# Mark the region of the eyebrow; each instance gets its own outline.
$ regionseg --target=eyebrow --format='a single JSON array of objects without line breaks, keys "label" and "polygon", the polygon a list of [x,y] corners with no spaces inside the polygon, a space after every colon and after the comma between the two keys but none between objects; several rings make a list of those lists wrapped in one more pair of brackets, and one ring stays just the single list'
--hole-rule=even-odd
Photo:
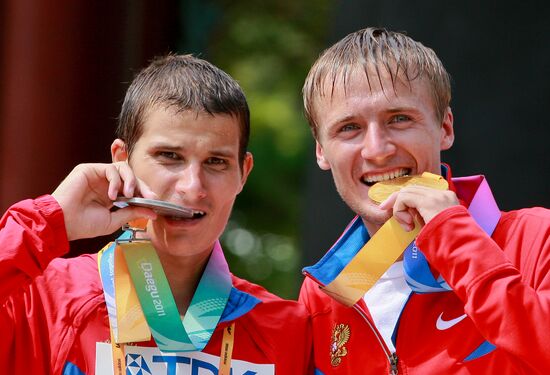
[{"label": "eyebrow", "polygon": [[418,113],[419,111],[419,110],[413,107],[392,107],[394,108],[390,108],[384,112],[391,114],[406,112],[411,112]]},{"label": "eyebrow", "polygon": [[[172,152],[184,152],[186,149],[180,146],[175,146],[162,142],[158,142],[160,143],[155,143],[150,146],[150,149],[160,149]],[[226,148],[221,148],[210,150],[209,153],[212,156],[231,158],[232,157],[237,158],[236,154],[230,150],[229,151],[227,146]]]},{"label": "eyebrow", "polygon": [[174,146],[164,143],[158,142],[160,143],[155,143],[151,144],[149,148],[152,149],[161,149],[169,151],[182,151],[183,149],[182,147],[178,146]]},{"label": "eyebrow", "polygon": [[331,121],[329,124],[329,128],[333,127],[333,126],[341,124],[355,119],[357,117],[353,115],[346,115],[334,121]]}]

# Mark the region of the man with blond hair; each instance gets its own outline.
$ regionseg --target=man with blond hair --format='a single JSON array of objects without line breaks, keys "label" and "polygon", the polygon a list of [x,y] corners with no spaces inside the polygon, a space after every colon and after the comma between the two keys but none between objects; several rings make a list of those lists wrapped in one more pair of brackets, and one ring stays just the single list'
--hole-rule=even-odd
[{"label": "man with blond hair", "polygon": [[440,154],[454,143],[453,115],[450,106],[451,95],[449,75],[433,50],[403,34],[376,28],[367,28],[350,34],[325,51],[311,68],[303,89],[306,115],[316,142],[317,163],[321,169],[331,171],[337,189],[343,200],[357,215],[334,245],[316,265],[303,269],[307,276],[299,296],[312,315],[314,330],[314,358],[318,374],[487,374],[548,373],[550,369],[550,263],[550,212],[542,207],[508,212],[500,211],[483,176],[452,178],[450,166],[441,163]]}]

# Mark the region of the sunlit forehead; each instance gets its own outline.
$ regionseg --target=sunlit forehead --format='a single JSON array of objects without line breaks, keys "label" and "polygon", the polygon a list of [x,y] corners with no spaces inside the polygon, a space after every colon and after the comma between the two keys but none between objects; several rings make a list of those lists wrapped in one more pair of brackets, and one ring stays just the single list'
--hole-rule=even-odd
[{"label": "sunlit forehead", "polygon": [[233,116],[223,114],[215,115],[192,111],[176,111],[160,107],[149,113],[143,127],[144,131],[137,143],[145,143],[145,148],[180,153],[196,153],[202,155],[237,158],[239,150],[239,126],[238,119]]},{"label": "sunlit forehead", "polygon": [[383,65],[375,65],[370,62],[367,66],[359,65],[346,69],[342,69],[339,73],[325,78],[322,86],[321,97],[328,98],[335,96],[347,96],[351,93],[361,90],[363,95],[368,95],[381,91],[387,96],[394,96],[400,93],[409,92],[413,90],[416,83],[424,80],[414,72],[408,72],[394,68],[389,68]]},{"label": "sunlit forehead", "polygon": [[333,82],[325,81],[323,89],[324,95],[317,98],[316,109],[319,136],[340,128],[346,124],[365,124],[374,121],[386,121],[390,116],[402,115],[419,120],[425,116],[434,117],[436,112],[433,98],[428,80],[423,78],[417,78],[408,82],[404,76],[397,79],[383,68],[376,71],[372,65],[367,73],[362,67],[358,67],[347,75],[336,76]]}]

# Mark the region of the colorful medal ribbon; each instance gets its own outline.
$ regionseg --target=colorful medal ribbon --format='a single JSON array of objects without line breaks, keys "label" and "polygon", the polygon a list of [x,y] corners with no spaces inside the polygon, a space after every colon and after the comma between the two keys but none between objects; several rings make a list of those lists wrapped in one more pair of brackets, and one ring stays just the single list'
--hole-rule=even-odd
[{"label": "colorful medal ribbon", "polygon": [[156,252],[150,242],[131,242],[119,244],[124,254],[143,312],[156,343],[160,350],[166,352],[191,351],[200,351],[206,346],[220,319],[228,299],[232,285],[228,267],[223,255],[219,242],[216,242],[214,249],[187,311],[182,322],[165,275]]},{"label": "colorful medal ribbon", "polygon": [[[148,332],[141,329],[143,325],[140,317],[144,316],[156,342],[160,350],[165,352],[188,351],[200,351],[206,346],[220,319],[227,302],[232,287],[230,273],[219,242],[216,243],[188,309],[182,322],[167,280],[156,252],[150,241],[130,240],[131,235],[125,232],[116,242],[107,246],[97,257],[109,315],[110,323],[116,343],[143,341],[149,340]],[[121,325],[125,316],[126,325]],[[133,293],[138,299],[132,298]]]},{"label": "colorful medal ribbon", "polygon": [[[457,195],[464,198],[468,202],[469,200],[468,210],[470,214],[479,226],[490,236],[491,236],[500,218],[501,214],[499,209],[495,201],[489,186],[484,176],[473,176],[453,179],[457,190]],[[404,253],[403,263],[404,267],[405,278],[408,284],[414,292],[419,293],[444,292],[453,290],[451,288],[441,276],[435,278],[426,259],[422,252],[417,248],[414,241],[407,248]]]},{"label": "colorful medal ribbon", "polygon": [[[110,329],[110,335],[113,363],[113,375],[124,375],[126,372],[126,365],[124,351],[124,344],[118,343],[116,335],[118,332],[118,323],[116,310],[117,310],[115,294],[115,262],[114,253],[116,244],[113,242],[103,248],[98,254],[98,268],[103,287],[104,295],[108,312]],[[130,232],[124,232],[118,239],[125,239],[130,237]]]},{"label": "colorful medal ribbon", "polygon": [[[377,232],[372,238],[362,245],[358,245],[358,241],[354,237],[361,237],[360,232],[345,234],[347,237],[337,242],[331,251],[339,247],[346,246],[345,242],[349,241],[350,245],[361,247],[348,263],[332,281],[322,287],[325,292],[340,302],[348,306],[354,305],[376,282],[405,250],[404,259],[406,278],[414,291],[421,290],[425,292],[449,290],[445,281],[441,278],[434,278],[425,258],[415,246],[414,241],[420,230],[418,224],[411,232],[405,232],[392,216]],[[469,212],[480,226],[490,235],[494,229],[500,217],[500,212],[493,198],[488,185],[483,176],[476,176],[460,179],[454,179],[462,188],[457,185],[458,195],[471,202],[469,206]],[[362,225],[355,221],[349,231],[361,231]],[[444,184],[435,188],[445,188]]]},{"label": "colorful medal ribbon", "polygon": [[353,306],[377,281],[396,260],[402,254],[404,250],[414,239],[419,232],[420,225],[416,225],[414,230],[408,232],[404,231],[396,219],[392,217],[377,232],[359,251],[353,258],[331,282],[322,288],[327,294],[342,303],[348,306]]},{"label": "colorful medal ribbon", "polygon": [[[419,233],[421,227],[417,223],[412,231],[406,232],[393,216],[375,234],[357,253],[334,279],[322,288],[326,293],[347,306],[353,306],[370,289],[403,252]],[[425,172],[422,176],[403,177],[399,179],[391,180],[386,183],[375,184],[369,191],[369,198],[379,203],[384,200],[392,193],[410,184],[427,186],[438,189],[446,190],[448,185],[445,179],[441,176]]]}]

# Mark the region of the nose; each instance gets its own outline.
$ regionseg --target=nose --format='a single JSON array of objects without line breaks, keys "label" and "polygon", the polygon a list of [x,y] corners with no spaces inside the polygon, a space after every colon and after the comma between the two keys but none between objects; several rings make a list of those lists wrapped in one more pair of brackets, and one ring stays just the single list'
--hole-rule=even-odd
[{"label": "nose", "polygon": [[361,152],[361,157],[366,160],[377,162],[383,161],[395,153],[396,147],[390,135],[384,126],[376,123],[377,124],[370,124],[365,132]]},{"label": "nose", "polygon": [[206,190],[205,188],[203,172],[200,165],[189,164],[185,169],[179,172],[180,174],[178,177],[175,188],[177,193],[181,195],[186,197],[190,201],[198,200],[202,199],[206,197]]}]

